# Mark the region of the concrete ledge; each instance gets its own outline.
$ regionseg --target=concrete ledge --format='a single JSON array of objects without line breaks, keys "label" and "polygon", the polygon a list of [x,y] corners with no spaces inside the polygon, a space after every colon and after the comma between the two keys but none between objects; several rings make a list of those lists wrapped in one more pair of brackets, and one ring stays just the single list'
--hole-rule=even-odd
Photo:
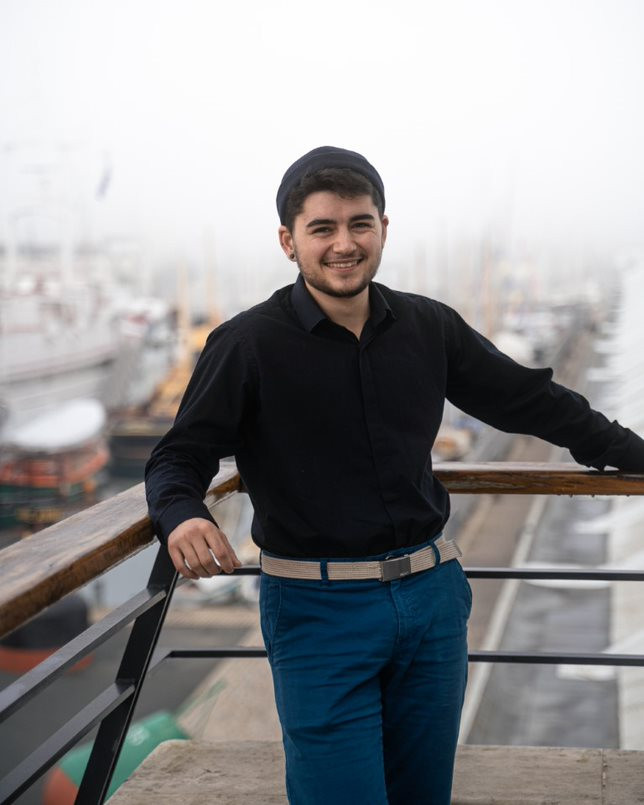
[{"label": "concrete ledge", "polygon": [[217,805],[283,805],[287,802],[284,783],[284,761],[281,741],[267,741],[211,742],[192,740],[171,740],[160,745],[108,801],[109,805]]},{"label": "concrete ledge", "polygon": [[[480,746],[459,747],[452,805],[604,805],[633,805],[644,802],[644,753],[618,750]],[[272,741],[210,742],[192,741],[169,741],[159,746],[109,801],[110,805],[251,805],[286,804],[283,778],[284,764],[281,743]]]}]

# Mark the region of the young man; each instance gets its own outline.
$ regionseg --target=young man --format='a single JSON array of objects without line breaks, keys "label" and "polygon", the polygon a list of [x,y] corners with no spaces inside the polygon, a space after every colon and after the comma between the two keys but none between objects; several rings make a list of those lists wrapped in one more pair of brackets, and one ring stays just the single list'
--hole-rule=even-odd
[{"label": "young man", "polygon": [[644,471],[644,440],[592,410],[581,396],[553,382],[551,370],[523,368],[503,354],[442,303],[374,284],[388,228],[382,179],[363,156],[345,149],[322,147],[303,156],[287,170],[277,195],[280,246],[300,270],[297,282],[212,332],[188,387],[174,425],[155,450],[145,472],[150,513],[179,573],[193,579],[235,570],[240,561],[201,500],[222,456],[234,455],[255,508],[252,536],[262,550],[261,620],[283,732],[289,801],[298,805],[448,804],[467,666],[466,628],[472,594],[457,558],[458,547],[440,535],[449,514],[448,493],[433,476],[430,451],[440,423],[445,397],[467,412],[505,431],[533,434],[570,449],[576,461],[601,469],[608,464],[629,471]]}]

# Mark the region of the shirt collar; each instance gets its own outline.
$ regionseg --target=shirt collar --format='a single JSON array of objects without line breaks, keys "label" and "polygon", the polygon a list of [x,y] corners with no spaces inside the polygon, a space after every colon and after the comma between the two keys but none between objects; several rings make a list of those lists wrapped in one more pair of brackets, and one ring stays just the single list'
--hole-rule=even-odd
[{"label": "shirt collar", "polygon": [[[301,273],[291,291],[291,302],[300,321],[306,330],[310,332],[322,321],[328,319],[307,289]],[[374,283],[370,283],[369,289],[370,299],[370,319],[374,326],[378,325],[388,316],[395,318],[389,304],[378,287]]]},{"label": "shirt collar", "polygon": [[327,318],[307,289],[305,283],[300,273],[291,291],[291,301],[298,317],[301,323],[307,331],[311,332],[319,323]]}]

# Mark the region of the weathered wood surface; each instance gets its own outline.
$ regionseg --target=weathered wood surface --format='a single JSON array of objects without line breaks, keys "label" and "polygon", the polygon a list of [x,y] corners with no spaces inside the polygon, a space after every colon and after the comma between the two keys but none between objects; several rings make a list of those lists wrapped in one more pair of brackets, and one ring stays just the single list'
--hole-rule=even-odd
[{"label": "weathered wood surface", "polygon": [[495,462],[472,464],[457,462],[444,462],[434,466],[434,473],[451,493],[481,494],[485,493],[547,495],[644,495],[644,474],[630,474],[613,471],[600,472],[584,469],[575,464],[559,464],[504,462]]},{"label": "weathered wood surface", "polygon": [[[143,484],[139,485],[64,520],[3,550],[0,554],[0,637],[56,601],[150,544],[154,538],[146,507]],[[437,464],[433,471],[451,493],[640,495],[644,494],[644,475],[589,471],[572,464],[503,463],[499,462],[472,464],[454,462]],[[241,482],[233,464],[221,469],[208,494],[208,500],[239,491]]]},{"label": "weathered wood surface", "polygon": [[[142,483],[6,548],[0,552],[0,636],[10,631],[56,601],[150,544],[154,538],[145,500],[144,487]],[[234,465],[227,465],[218,474],[208,494],[210,498],[220,498],[239,489],[239,477]]]}]

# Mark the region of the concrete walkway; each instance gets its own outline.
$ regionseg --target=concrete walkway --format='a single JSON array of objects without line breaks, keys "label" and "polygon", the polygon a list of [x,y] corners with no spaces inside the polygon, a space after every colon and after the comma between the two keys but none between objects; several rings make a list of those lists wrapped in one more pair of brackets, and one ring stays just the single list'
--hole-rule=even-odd
[{"label": "concrete walkway", "polygon": [[[514,747],[488,747],[464,746],[459,749],[452,805],[601,805],[633,805],[644,802],[644,753],[613,750]],[[268,805],[286,803],[283,779],[284,767],[281,743],[273,741],[209,742],[193,741],[168,741],[159,747],[109,801],[110,805]]]}]

